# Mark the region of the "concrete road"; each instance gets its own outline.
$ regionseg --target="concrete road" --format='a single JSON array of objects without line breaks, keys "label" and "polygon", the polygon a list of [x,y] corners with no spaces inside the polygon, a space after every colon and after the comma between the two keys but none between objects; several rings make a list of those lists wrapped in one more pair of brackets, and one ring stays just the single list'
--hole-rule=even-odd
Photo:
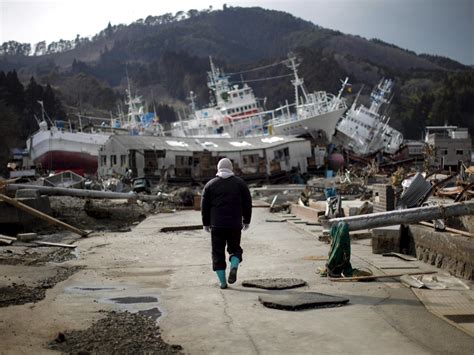
[{"label": "concrete road", "polygon": [[[85,269],[48,291],[46,299],[36,304],[0,308],[0,353],[47,353],[43,345],[55,337],[58,331],[86,328],[95,320],[103,316],[99,311],[119,308],[134,311],[151,309],[157,306],[163,313],[159,321],[164,339],[170,343],[182,345],[186,353],[193,354],[225,353],[254,354],[296,353],[394,354],[471,353],[474,348],[474,338],[428,312],[410,290],[396,281],[361,283],[334,283],[316,273],[317,268],[324,265],[324,261],[308,260],[304,257],[327,256],[328,245],[317,240],[315,236],[291,224],[265,222],[266,218],[274,218],[264,209],[255,209],[251,229],[243,234],[244,261],[239,269],[237,284],[226,290],[221,290],[211,268],[210,235],[201,230],[160,234],[159,229],[166,226],[196,224],[200,222],[200,213],[192,211],[157,215],[147,219],[128,233],[108,233],[79,241],[81,259],[67,263],[71,265],[86,265]],[[287,277],[303,278],[309,286],[292,292],[311,291],[343,296],[350,299],[350,303],[342,307],[291,312],[265,308],[258,302],[258,296],[271,291],[243,288],[240,282],[245,279]],[[353,267],[374,268],[369,246],[360,243],[353,245]],[[112,297],[156,296],[156,302],[121,304],[113,302]],[[417,262],[420,269],[430,269],[427,265]]]}]

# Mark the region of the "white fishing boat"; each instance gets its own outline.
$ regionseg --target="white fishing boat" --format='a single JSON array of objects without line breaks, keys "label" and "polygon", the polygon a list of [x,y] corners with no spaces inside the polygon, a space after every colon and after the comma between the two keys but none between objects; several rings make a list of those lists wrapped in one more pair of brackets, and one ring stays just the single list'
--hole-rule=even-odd
[{"label": "white fishing boat", "polygon": [[335,131],[336,124],[343,113],[347,108],[345,101],[341,96],[348,81],[347,77],[343,82],[341,90],[337,96],[323,91],[308,93],[304,85],[303,79],[298,76],[296,57],[291,57],[284,62],[293,72],[294,78],[292,82],[295,92],[295,102],[269,111],[264,111],[255,96],[251,87],[246,84],[240,87],[236,85],[231,85],[228,76],[221,70],[215,67],[210,58],[211,70],[208,74],[208,86],[211,90],[212,94],[209,107],[199,110],[195,109],[194,96],[191,92],[191,112],[190,118],[173,123],[171,131],[171,136],[184,137],[242,137],[266,135],[301,135],[308,134],[312,135],[323,132],[330,141]]},{"label": "white fishing boat", "polygon": [[390,97],[394,84],[393,80],[387,79],[382,79],[371,94],[371,103],[369,109],[361,104],[357,106],[358,96],[350,108],[341,119],[338,124],[336,130],[336,141],[344,147],[357,155],[366,156],[380,151],[389,154],[393,154],[398,151],[403,141],[403,135],[397,130],[389,126],[390,117],[380,112],[382,105],[390,103]]}]

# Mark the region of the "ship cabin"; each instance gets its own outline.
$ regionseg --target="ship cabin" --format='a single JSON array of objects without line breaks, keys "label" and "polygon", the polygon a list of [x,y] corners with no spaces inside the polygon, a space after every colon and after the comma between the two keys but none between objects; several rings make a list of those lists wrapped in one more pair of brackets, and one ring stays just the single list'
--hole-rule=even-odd
[{"label": "ship cabin", "polygon": [[287,176],[288,172],[295,171],[306,173],[308,169],[308,162],[311,162],[312,151],[310,141],[290,136],[255,137],[242,139],[224,138],[189,138],[146,136],[135,136],[113,135],[99,151],[99,163],[98,174],[103,177],[124,176],[127,170],[131,168],[133,177],[144,176],[153,179],[165,179],[170,182],[179,182],[206,181],[215,176],[217,163],[222,158],[227,157],[233,162],[235,173],[248,181],[267,179],[274,181]]},{"label": "ship cabin", "polygon": [[472,142],[467,128],[462,128],[455,126],[428,126],[426,129],[425,142],[430,145],[434,146],[436,150],[436,155],[431,163],[435,166],[446,169],[450,168],[456,170],[460,162],[470,163],[472,151]]},{"label": "ship cabin", "polygon": [[251,88],[246,84],[241,88],[239,88],[238,85],[234,85],[230,91],[222,93],[221,96],[222,100],[219,100],[219,105],[221,108],[220,110],[223,115],[233,120],[235,119],[239,119],[258,113],[260,110],[255,97]]}]

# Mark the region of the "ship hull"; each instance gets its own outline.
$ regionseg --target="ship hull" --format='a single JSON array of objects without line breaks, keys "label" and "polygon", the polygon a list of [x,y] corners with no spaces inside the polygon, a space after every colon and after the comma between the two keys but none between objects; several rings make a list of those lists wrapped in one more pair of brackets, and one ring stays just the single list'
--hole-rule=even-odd
[{"label": "ship hull", "polygon": [[34,161],[37,166],[47,170],[61,171],[66,170],[71,170],[81,175],[86,174],[94,174],[97,172],[98,164],[98,156],[79,152],[55,151],[48,151],[35,159]]},{"label": "ship hull", "polygon": [[27,145],[31,158],[38,168],[49,170],[72,170],[78,173],[94,174],[97,172],[99,151],[100,147],[104,145],[110,134],[73,132],[65,132],[54,129],[50,130],[41,130],[36,133],[28,140]]},{"label": "ship hull", "polygon": [[335,133],[336,125],[346,109],[340,109],[303,119],[286,122],[272,126],[272,133],[278,135],[302,135],[319,131],[324,131],[329,141],[331,141],[333,134]]}]

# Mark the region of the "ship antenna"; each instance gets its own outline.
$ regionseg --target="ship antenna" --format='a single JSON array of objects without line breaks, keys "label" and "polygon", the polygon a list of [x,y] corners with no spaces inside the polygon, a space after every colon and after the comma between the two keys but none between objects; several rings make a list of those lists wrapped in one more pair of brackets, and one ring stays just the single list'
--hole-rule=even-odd
[{"label": "ship antenna", "polygon": [[364,85],[362,85],[362,86],[358,92],[354,101],[352,105],[351,110],[354,110],[357,102],[359,98],[364,87]]},{"label": "ship antenna", "polygon": [[190,91],[190,94],[188,98],[190,101],[190,106],[193,114],[195,113],[196,109],[196,104],[195,102],[196,96],[193,91]]},{"label": "ship antenna", "polygon": [[344,81],[341,81],[342,85],[337,97],[338,101],[340,99],[345,88],[348,84],[348,82],[349,78],[347,76]]}]

